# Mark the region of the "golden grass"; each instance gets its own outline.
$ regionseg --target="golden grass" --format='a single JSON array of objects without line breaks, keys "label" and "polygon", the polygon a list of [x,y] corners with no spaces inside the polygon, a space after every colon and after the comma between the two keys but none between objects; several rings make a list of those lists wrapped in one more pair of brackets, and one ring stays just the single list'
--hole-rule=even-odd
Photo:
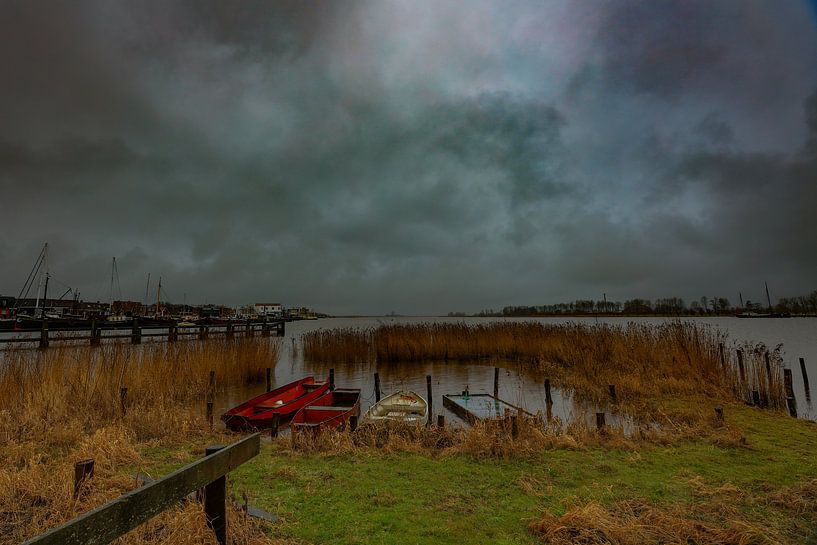
[{"label": "golden grass", "polygon": [[[813,480],[767,495],[751,495],[736,487],[727,484],[716,488],[708,486],[701,478],[690,481],[695,497],[691,503],[657,506],[642,499],[622,500],[606,506],[594,501],[570,507],[564,515],[559,516],[547,513],[529,526],[545,543],[552,545],[640,545],[648,543],[732,545],[777,544],[796,544],[804,542],[809,538],[807,525],[817,524],[817,480]],[[784,516],[773,517],[766,515],[759,519],[752,516],[752,510],[757,507],[774,511]]]},{"label": "golden grass", "polygon": [[[99,347],[58,347],[42,351],[21,349],[5,351],[0,362],[0,471],[0,545],[17,543],[131,490],[138,484],[122,470],[141,464],[140,447],[200,440],[203,446],[210,433],[204,410],[208,396],[223,389],[264,380],[266,367],[274,367],[278,356],[278,343],[260,337],[232,340],[182,341],[176,343],[106,344]],[[120,543],[214,543],[199,505],[191,504],[165,513],[122,538]],[[235,544],[271,543],[253,522],[234,512],[231,532]],[[82,489],[78,499],[72,499],[73,463],[86,457],[95,459],[95,474]],[[127,398],[122,406],[121,388],[127,388]],[[210,385],[210,371],[214,371],[214,382]]]},{"label": "golden grass", "polygon": [[[310,332],[303,337],[305,357],[310,360],[329,362],[376,361],[380,364],[409,361],[472,361],[488,358],[533,364],[553,379],[554,386],[573,390],[579,399],[599,403],[608,401],[608,385],[615,385],[619,404],[639,406],[645,399],[672,396],[704,395],[713,398],[750,400],[752,390],[758,390],[763,403],[776,409],[785,406],[780,377],[781,359],[778,351],[768,353],[764,347],[744,347],[744,372],[740,373],[734,351],[726,348],[722,364],[719,347],[726,339],[718,330],[689,322],[676,321],[657,325],[630,323],[625,326],[580,324],[576,323],[546,324],[535,322],[495,322],[479,324],[452,323],[396,324],[369,330],[342,329]],[[767,352],[769,356],[768,372],[764,361]]]}]

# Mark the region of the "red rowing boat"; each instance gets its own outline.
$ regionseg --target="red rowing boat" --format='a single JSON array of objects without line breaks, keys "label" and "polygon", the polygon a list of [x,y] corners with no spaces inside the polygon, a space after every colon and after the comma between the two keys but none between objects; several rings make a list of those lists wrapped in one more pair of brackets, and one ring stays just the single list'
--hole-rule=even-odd
[{"label": "red rowing boat", "polygon": [[234,431],[239,431],[268,428],[272,425],[274,413],[279,413],[280,423],[284,422],[305,405],[323,396],[329,389],[329,381],[315,382],[314,377],[309,376],[260,395],[245,402],[225,412],[221,417],[227,427]]},{"label": "red rowing boat", "polygon": [[351,416],[360,416],[360,389],[336,389],[328,392],[319,398],[303,406],[292,419],[291,428],[293,432],[309,430],[314,431],[335,428],[344,427]]}]

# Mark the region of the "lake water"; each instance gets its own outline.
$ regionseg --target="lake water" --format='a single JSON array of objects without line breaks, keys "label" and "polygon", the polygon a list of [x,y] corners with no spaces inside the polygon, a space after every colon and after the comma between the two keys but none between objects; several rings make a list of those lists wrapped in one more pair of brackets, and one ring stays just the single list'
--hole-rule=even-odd
[{"label": "lake water", "polygon": [[[274,386],[279,386],[307,375],[313,375],[318,379],[327,378],[330,366],[335,369],[336,386],[362,389],[362,412],[374,403],[374,372],[380,373],[381,391],[386,394],[401,389],[410,389],[426,397],[426,375],[432,375],[433,413],[444,413],[448,421],[457,422],[457,417],[443,408],[442,394],[458,394],[467,388],[472,393],[493,393],[494,366],[501,366],[498,397],[531,412],[546,410],[543,382],[545,377],[525,366],[493,362],[474,364],[435,362],[378,365],[374,363],[340,364],[331,365],[304,361],[299,336],[308,331],[349,327],[368,328],[383,324],[400,323],[447,322],[485,323],[498,320],[517,321],[535,321],[545,323],[607,323],[620,326],[632,321],[643,323],[660,323],[673,320],[669,318],[549,318],[506,318],[381,317],[377,318],[338,318],[288,323],[279,362],[274,371]],[[731,342],[763,342],[772,349],[782,342],[785,365],[793,370],[794,386],[800,416],[815,419],[815,411],[807,404],[798,357],[805,359],[812,389],[817,389],[817,318],[763,319],[740,319],[731,317],[681,319],[711,325],[728,334]],[[606,411],[607,407],[576,407],[571,397],[553,389],[553,415],[566,421],[575,417],[577,410],[590,421],[596,411]],[[222,412],[241,401],[263,392],[266,387],[262,384],[251,388],[227,392],[216,400],[216,410]],[[612,424],[621,423],[613,416]]]}]

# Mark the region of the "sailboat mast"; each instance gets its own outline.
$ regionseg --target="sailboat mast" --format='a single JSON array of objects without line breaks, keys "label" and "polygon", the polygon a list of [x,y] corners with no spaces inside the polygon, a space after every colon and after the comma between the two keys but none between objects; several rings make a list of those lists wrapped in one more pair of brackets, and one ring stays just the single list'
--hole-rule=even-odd
[{"label": "sailboat mast", "polygon": [[159,278],[157,293],[157,298],[155,315],[158,316],[159,314],[159,310],[161,291],[161,275]]},{"label": "sailboat mast", "polygon": [[47,248],[49,244],[45,243],[43,253],[43,261],[45,265],[45,279],[43,295],[43,306],[41,312],[41,318],[45,318],[45,315],[47,303],[47,292],[49,277],[49,273],[47,257]]},{"label": "sailboat mast", "polygon": [[149,290],[150,278],[151,274],[149,273],[148,272],[147,278],[146,289],[144,301],[145,311],[144,309],[144,314],[147,315],[147,311],[149,300]]},{"label": "sailboat mast", "polygon": [[110,284],[109,307],[109,314],[113,314],[113,295],[114,277],[114,273],[116,264],[115,257],[113,257],[112,260],[111,275]]},{"label": "sailboat mast", "polygon": [[772,307],[770,298],[768,286],[767,282],[764,281],[765,289],[767,297],[767,301],[769,310],[770,313],[772,311]]}]

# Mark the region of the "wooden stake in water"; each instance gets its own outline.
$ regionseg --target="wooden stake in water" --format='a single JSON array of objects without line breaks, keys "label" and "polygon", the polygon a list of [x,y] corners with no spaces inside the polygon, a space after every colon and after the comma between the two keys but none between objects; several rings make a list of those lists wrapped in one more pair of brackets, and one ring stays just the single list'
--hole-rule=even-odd
[{"label": "wooden stake in water", "polygon": [[427,391],[428,417],[427,424],[431,426],[433,412],[432,379],[431,375],[426,376]]},{"label": "wooden stake in water", "polygon": [[493,386],[494,396],[498,398],[499,392],[499,371],[500,371],[499,367],[495,367],[494,372],[494,382]]},{"label": "wooden stake in water", "polygon": [[737,353],[739,372],[741,387],[745,382],[745,377],[744,358],[743,349],[737,349]]},{"label": "wooden stake in water", "polygon": [[551,386],[550,379],[545,379],[544,383],[546,403],[549,406],[553,404],[553,402],[551,394]]},{"label": "wooden stake in water", "polygon": [[329,373],[329,389],[334,391],[335,387],[335,381],[334,368],[330,368]]},{"label": "wooden stake in water", "polygon": [[375,372],[374,375],[375,400],[376,402],[380,402],[381,395],[380,380],[379,373]]},{"label": "wooden stake in water", "polygon": [[725,361],[724,343],[719,343],[718,347],[719,353],[720,365],[721,363],[721,368],[725,369],[726,366]]},{"label": "wooden stake in water", "polygon": [[804,385],[805,394],[807,402],[810,403],[811,401],[810,388],[808,376],[805,364],[803,357],[799,357],[799,362],[803,379]]},{"label": "wooden stake in water", "polygon": [[440,413],[437,417],[437,427],[440,428],[444,428],[445,426],[445,415]]},{"label": "wooden stake in water", "polygon": [[269,368],[266,368],[266,391],[269,392],[271,391],[271,368],[267,367]]}]

